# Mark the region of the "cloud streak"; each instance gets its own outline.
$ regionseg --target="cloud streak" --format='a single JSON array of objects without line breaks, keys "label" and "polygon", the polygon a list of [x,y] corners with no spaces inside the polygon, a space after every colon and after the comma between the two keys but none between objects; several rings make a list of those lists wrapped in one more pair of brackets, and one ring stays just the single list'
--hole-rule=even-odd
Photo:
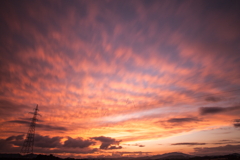
[{"label": "cloud streak", "polygon": [[[69,130],[65,127],[54,125],[54,126],[46,124],[43,124],[39,123],[41,124],[36,124],[37,129],[38,128],[41,128],[42,130],[51,131],[59,130],[60,131],[65,131]],[[13,120],[11,121],[6,121],[9,123],[14,123],[23,124],[27,126],[31,125],[30,124],[30,119],[29,121],[21,120]]]},{"label": "cloud streak", "polygon": [[194,122],[201,121],[197,118],[192,117],[189,117],[185,118],[172,118],[168,120],[167,121],[167,122],[172,123],[181,123],[190,122]]},{"label": "cloud streak", "polygon": [[211,114],[224,113],[232,111],[236,111],[240,110],[240,107],[238,106],[233,106],[231,107],[225,107],[227,108],[219,107],[204,107],[200,108],[200,114],[203,115]]},{"label": "cloud streak", "polygon": [[186,142],[182,143],[174,143],[170,145],[185,145],[189,146],[200,145],[206,145],[206,143],[200,143],[194,142],[188,143],[190,142]]}]

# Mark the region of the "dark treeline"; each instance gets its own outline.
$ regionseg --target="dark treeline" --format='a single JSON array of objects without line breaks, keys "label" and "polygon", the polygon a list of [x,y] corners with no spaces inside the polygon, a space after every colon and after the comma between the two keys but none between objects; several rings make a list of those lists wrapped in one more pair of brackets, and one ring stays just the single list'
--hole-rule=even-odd
[{"label": "dark treeline", "polygon": [[240,160],[240,154],[236,153],[227,155],[219,156],[205,156],[199,157],[199,156],[188,158],[181,158],[183,157],[174,158],[168,157],[164,158],[156,159],[152,157],[142,157],[134,158],[128,157],[110,158],[98,158],[84,159],[66,158],[61,158],[51,155],[53,154],[47,155],[29,155],[23,156],[19,154],[0,154],[0,159],[3,160]]}]

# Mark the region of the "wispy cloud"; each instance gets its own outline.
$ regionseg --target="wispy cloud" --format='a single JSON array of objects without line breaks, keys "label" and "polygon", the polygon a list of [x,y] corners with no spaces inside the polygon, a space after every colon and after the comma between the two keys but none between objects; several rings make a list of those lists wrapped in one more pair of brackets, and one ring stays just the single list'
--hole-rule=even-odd
[{"label": "wispy cloud", "polygon": [[201,121],[197,118],[193,117],[188,117],[184,118],[172,118],[168,120],[167,121],[167,122],[172,123],[181,123],[190,122],[194,122]]},{"label": "wispy cloud", "polygon": [[[41,128],[42,130],[51,131],[58,130],[62,131],[66,131],[69,130],[65,127],[54,125],[54,126],[46,124],[44,124],[40,123],[36,125],[37,128]],[[21,120],[14,120],[10,121],[6,121],[9,123],[14,123],[23,124],[29,126],[30,124],[30,119],[29,121]]]},{"label": "wispy cloud", "polygon": [[174,143],[170,145],[185,145],[189,146],[200,145],[206,145],[206,143],[202,143],[192,142],[185,142],[181,143]]},{"label": "wispy cloud", "polygon": [[206,101],[215,102],[221,101],[221,98],[212,96],[208,97],[205,98]]},{"label": "wispy cloud", "polygon": [[200,114],[203,115],[211,114],[224,113],[232,111],[236,111],[240,110],[240,106],[234,106],[230,107],[224,107],[226,108],[220,107],[204,107],[200,108]]}]

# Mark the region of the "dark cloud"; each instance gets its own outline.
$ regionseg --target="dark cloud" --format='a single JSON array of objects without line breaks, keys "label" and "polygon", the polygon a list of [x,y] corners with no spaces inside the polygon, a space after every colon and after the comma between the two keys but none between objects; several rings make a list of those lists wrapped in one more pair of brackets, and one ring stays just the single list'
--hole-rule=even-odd
[{"label": "dark cloud", "polygon": [[200,109],[200,113],[201,115],[212,114],[223,112],[227,109],[220,107],[203,107],[201,108]]},{"label": "dark cloud", "polygon": [[240,123],[235,123],[234,126],[235,127],[237,128],[240,127]]},{"label": "dark cloud", "polygon": [[139,145],[139,147],[145,147],[145,145]]},{"label": "dark cloud", "polygon": [[184,117],[180,118],[171,118],[167,120],[163,121],[158,121],[154,123],[160,123],[162,127],[167,128],[171,128],[175,127],[179,125],[191,125],[192,123],[196,123],[203,120],[200,119],[195,117]]},{"label": "dark cloud", "polygon": [[192,142],[188,143],[184,142],[185,143],[174,143],[170,145],[190,145],[188,146],[197,145],[206,145],[206,143],[202,143]]},{"label": "dark cloud", "polygon": [[240,150],[240,145],[224,145],[226,146],[211,147],[207,147],[199,148],[201,147],[195,148],[194,149],[194,154],[203,155],[222,155],[232,153],[238,153]]},{"label": "dark cloud", "polygon": [[[40,123],[36,123],[36,127],[43,129],[41,130],[50,131],[58,130],[61,131],[65,131],[69,130],[65,127],[54,125],[55,126]],[[10,123],[15,123],[29,125],[30,123],[30,119],[29,121],[21,120],[14,120],[10,121],[6,121]]]},{"label": "dark cloud", "polygon": [[14,145],[19,147],[22,146],[24,139],[24,135],[19,135],[15,136],[11,136],[5,139],[5,144],[8,143],[9,145],[7,146],[11,145],[10,146]]},{"label": "dark cloud", "polygon": [[36,134],[35,137],[34,141],[34,145],[37,147],[48,148],[53,148],[62,146],[61,142],[60,142],[63,137],[57,137],[59,136],[53,137],[52,138],[48,136],[42,136],[38,134]]},{"label": "dark cloud", "polygon": [[221,98],[217,97],[209,96],[211,97],[206,97],[205,100],[211,102],[216,102],[221,101]]},{"label": "dark cloud", "polygon": [[181,123],[190,122],[194,122],[201,121],[197,118],[191,117],[187,117],[183,118],[172,118],[168,120],[167,121],[167,122],[172,123]]},{"label": "dark cloud", "polygon": [[222,113],[233,111],[240,110],[240,106],[233,106],[231,107],[225,107],[227,108],[219,107],[201,107],[200,110],[200,114],[203,115],[211,114]]},{"label": "dark cloud", "polygon": [[122,146],[111,146],[108,148],[106,148],[111,150],[112,149],[122,149]]},{"label": "dark cloud", "polygon": [[[101,137],[92,137],[91,139],[97,140],[103,143],[101,144],[100,149],[120,149],[123,147],[119,146],[119,142],[120,144],[121,140],[118,141],[113,138],[109,137],[99,136]],[[118,145],[116,146],[111,146],[113,145]]]},{"label": "dark cloud", "polygon": [[240,119],[235,119],[234,122],[233,126],[234,124],[234,127],[239,128],[240,126]]},{"label": "dark cloud", "polygon": [[[63,137],[54,136],[56,137],[43,136],[38,134],[36,134],[34,140],[34,148],[35,152],[42,153],[60,153],[64,152],[69,153],[93,153],[99,150],[96,148],[87,148],[91,145],[96,143],[95,142],[91,140],[84,140],[81,138],[75,138],[68,137],[68,139],[63,143],[65,144],[60,143]],[[0,150],[5,152],[8,153],[15,152],[19,152],[22,145],[24,141],[24,135],[18,135],[14,136],[11,136],[5,139],[0,139]],[[115,147],[117,146],[110,146],[112,147],[108,149],[121,149],[121,146]],[[54,150],[49,150],[49,148],[54,148]]]},{"label": "dark cloud", "polygon": [[1,143],[0,147],[0,151],[2,152],[9,153],[16,151],[17,152],[21,151],[19,150],[20,148],[19,147],[15,147],[15,149],[13,146],[10,142],[5,140],[6,139],[0,139],[0,145]]},{"label": "dark cloud", "polygon": [[68,137],[68,140],[65,141],[63,146],[65,147],[78,148],[76,147],[81,148],[85,148],[90,146],[91,145],[95,144],[95,142],[91,140],[83,140],[83,139],[79,137],[74,139],[75,138]]},{"label": "dark cloud", "polygon": [[10,121],[6,121],[12,123],[25,124],[29,125],[30,123],[30,121],[18,120],[14,120]]},{"label": "dark cloud", "polygon": [[17,136],[11,136],[6,139],[6,141],[10,141],[17,140],[18,141],[19,140],[23,140],[24,139],[24,135],[19,135]]},{"label": "dark cloud", "polygon": [[[60,140],[63,138],[61,137],[52,137],[52,138],[48,136],[42,136],[38,134],[35,134],[34,141],[34,146],[37,147],[46,148],[50,148],[61,147],[62,143],[61,145]],[[10,144],[15,144],[13,145],[21,147],[24,141],[24,135],[19,135],[15,136],[11,136],[5,139],[5,141],[9,143]]]}]

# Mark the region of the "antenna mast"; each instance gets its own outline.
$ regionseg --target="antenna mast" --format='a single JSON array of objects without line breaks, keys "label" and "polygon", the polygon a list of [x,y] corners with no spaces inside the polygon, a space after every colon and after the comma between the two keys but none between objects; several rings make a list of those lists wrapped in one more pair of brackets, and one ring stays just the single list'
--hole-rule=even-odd
[{"label": "antenna mast", "polygon": [[32,153],[33,154],[34,138],[35,132],[35,128],[37,119],[37,115],[40,115],[37,112],[39,111],[38,106],[39,105],[37,105],[34,111],[32,120],[30,124],[29,131],[28,129],[27,137],[26,137],[22,146],[21,151],[20,153],[24,154],[28,154]]}]

